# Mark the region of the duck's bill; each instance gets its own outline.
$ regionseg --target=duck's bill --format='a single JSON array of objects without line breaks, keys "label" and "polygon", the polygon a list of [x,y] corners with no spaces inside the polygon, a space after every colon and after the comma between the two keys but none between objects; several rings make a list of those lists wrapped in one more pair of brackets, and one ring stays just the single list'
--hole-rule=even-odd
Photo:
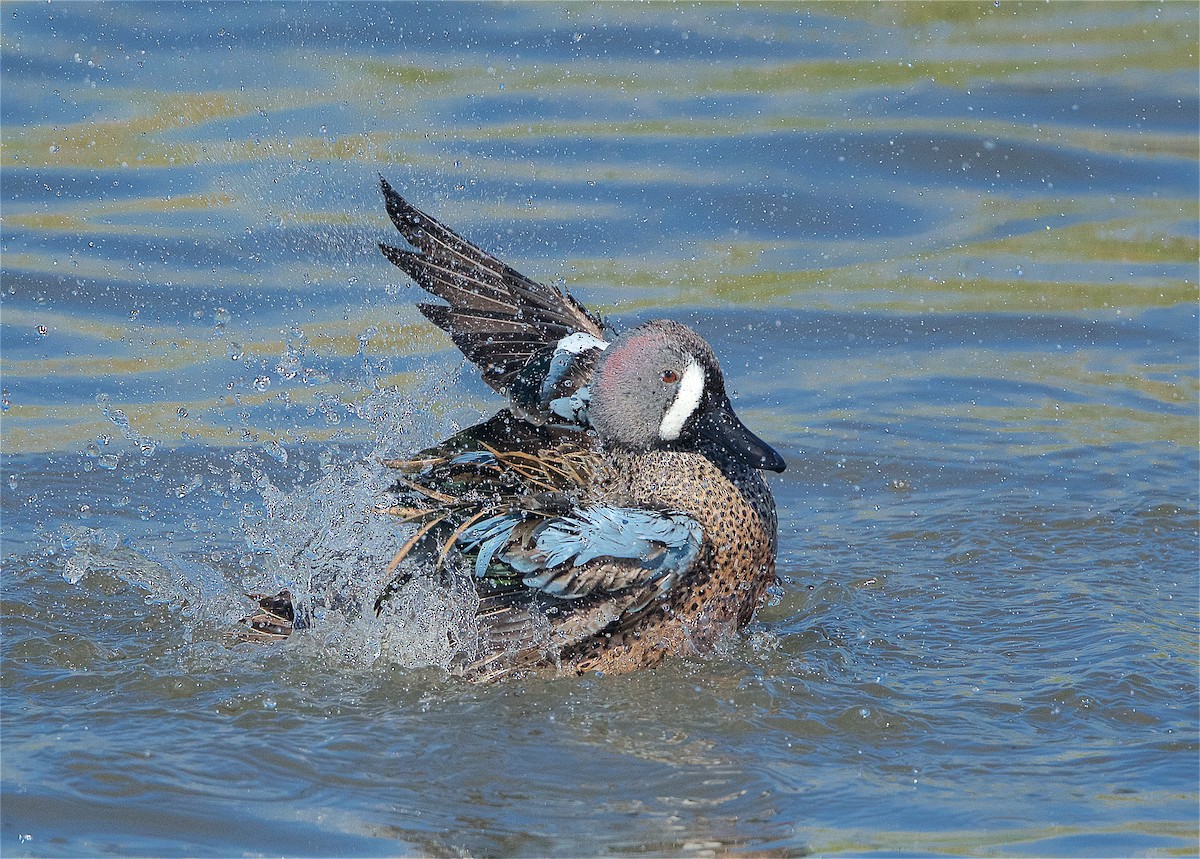
[{"label": "duck's bill", "polygon": [[727,398],[718,407],[708,409],[696,416],[695,431],[699,438],[716,448],[726,458],[758,469],[779,472],[785,471],[786,463],[778,452],[744,426],[733,411]]}]

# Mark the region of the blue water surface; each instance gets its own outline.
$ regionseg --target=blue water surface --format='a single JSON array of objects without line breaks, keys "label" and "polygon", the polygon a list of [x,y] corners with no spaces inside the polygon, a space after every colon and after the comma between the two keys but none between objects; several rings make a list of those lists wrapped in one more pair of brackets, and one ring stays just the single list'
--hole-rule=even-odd
[{"label": "blue water surface", "polygon": [[[1195,4],[308,4],[8,3],[0,11],[0,268],[3,593],[0,853],[15,856],[140,855],[1195,855],[1198,838],[1198,258],[1198,15]],[[690,324],[714,344],[739,415],[786,457],[789,470],[770,479],[779,509],[779,586],[748,629],[717,652],[626,677],[532,678],[479,687],[448,676],[437,651],[452,606],[419,592],[401,620],[324,616],[279,647],[229,647],[249,592],[348,580],[362,599],[407,535],[373,508],[389,477],[379,460],[415,451],[500,407],[496,397],[412,305],[423,297],[376,249],[395,237],[377,191],[381,174],[417,204],[536,280],[559,283],[619,328],[665,316]]]}]

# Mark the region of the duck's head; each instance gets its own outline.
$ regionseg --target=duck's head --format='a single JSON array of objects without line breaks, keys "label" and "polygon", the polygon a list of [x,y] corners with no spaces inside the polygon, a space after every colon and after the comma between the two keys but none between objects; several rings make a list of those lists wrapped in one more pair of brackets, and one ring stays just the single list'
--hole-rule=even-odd
[{"label": "duck's head", "polygon": [[591,388],[590,421],[604,444],[632,450],[668,449],[698,451],[718,460],[738,462],[755,468],[780,472],[786,468],[781,455],[745,427],[734,413],[727,395],[723,375],[714,352],[704,339],[684,325],[661,319],[635,328],[618,337],[604,352],[597,365]]}]

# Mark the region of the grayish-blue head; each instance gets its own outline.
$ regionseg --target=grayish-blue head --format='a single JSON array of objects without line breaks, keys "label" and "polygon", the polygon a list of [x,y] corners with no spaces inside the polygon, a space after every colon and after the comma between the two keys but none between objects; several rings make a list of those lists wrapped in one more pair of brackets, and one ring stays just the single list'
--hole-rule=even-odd
[{"label": "grayish-blue head", "polygon": [[676,322],[661,319],[633,329],[616,339],[600,357],[591,388],[590,421],[605,444],[636,450],[665,449],[694,450],[719,460],[732,461],[771,471],[784,471],[785,463],[781,456],[744,426],[733,411],[716,356],[710,346],[694,331]]}]

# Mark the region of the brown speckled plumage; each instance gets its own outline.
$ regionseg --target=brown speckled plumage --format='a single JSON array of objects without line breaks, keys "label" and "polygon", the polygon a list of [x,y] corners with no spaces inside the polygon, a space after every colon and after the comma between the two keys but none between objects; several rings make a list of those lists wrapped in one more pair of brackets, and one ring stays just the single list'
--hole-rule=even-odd
[{"label": "brown speckled plumage", "polygon": [[666,655],[709,652],[721,637],[742,628],[751,618],[775,578],[776,513],[772,495],[758,471],[745,466],[726,467],[727,474],[701,454],[672,451],[648,451],[637,453],[617,453],[593,487],[594,499],[681,511],[691,515],[700,523],[705,535],[703,555],[683,588],[638,616],[564,652],[562,668],[579,673],[594,671],[622,673],[658,664]]}]

